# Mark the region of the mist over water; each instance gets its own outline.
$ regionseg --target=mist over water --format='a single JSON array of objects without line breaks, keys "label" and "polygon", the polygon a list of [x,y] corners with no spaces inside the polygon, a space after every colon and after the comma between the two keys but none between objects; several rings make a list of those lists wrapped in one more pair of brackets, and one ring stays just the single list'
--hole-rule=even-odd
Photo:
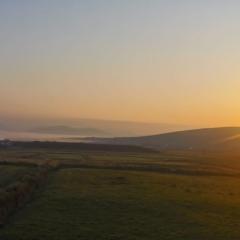
[{"label": "mist over water", "polygon": [[[79,142],[82,140],[78,139],[74,140],[74,136],[75,137],[77,136],[63,134],[59,135],[60,134],[54,134],[38,133],[19,131],[8,131],[0,130],[0,140],[6,139],[18,141],[69,141],[73,142],[77,141]],[[82,137],[87,137],[85,136],[79,136],[79,138]]]},{"label": "mist over water", "polygon": [[0,121],[0,139],[6,139],[24,141],[22,140],[33,141],[81,141],[80,138],[89,137],[125,137],[138,136],[153,135],[168,132],[190,129],[190,127],[175,124],[155,123],[134,122],[126,121],[101,120],[95,119],[32,119],[10,118],[6,119],[2,118]]}]

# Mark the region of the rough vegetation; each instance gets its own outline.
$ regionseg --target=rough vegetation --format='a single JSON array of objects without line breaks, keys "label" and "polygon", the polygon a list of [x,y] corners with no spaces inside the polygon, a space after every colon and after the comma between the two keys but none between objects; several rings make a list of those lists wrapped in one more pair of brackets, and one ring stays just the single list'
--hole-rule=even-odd
[{"label": "rough vegetation", "polygon": [[240,167],[238,155],[216,154],[205,152],[159,152],[133,151],[117,151],[95,150],[91,151],[89,146],[85,149],[70,148],[42,147],[36,146],[26,146],[9,148],[0,150],[0,173],[5,173],[0,175],[0,218],[3,225],[0,231],[0,239],[9,240],[22,240],[43,239],[47,240],[78,239],[88,240],[97,239],[109,239],[113,240],[124,239],[129,240],[136,239],[145,240],[158,239],[169,240],[240,239],[239,221],[240,215]]}]

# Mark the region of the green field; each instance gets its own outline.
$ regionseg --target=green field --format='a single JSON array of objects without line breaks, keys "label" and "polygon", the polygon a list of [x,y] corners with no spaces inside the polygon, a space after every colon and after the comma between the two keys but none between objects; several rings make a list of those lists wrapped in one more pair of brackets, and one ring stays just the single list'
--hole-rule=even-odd
[{"label": "green field", "polygon": [[[46,162],[56,163],[57,168],[49,173],[47,184],[33,196],[32,200],[10,217],[8,223],[0,229],[0,239],[9,240],[59,240],[74,239],[93,240],[97,239],[112,240],[117,240],[121,239],[128,240],[138,239],[143,240],[155,239],[172,240],[198,240],[209,239],[213,240],[240,239],[239,221],[240,217],[240,182],[239,171],[235,164],[237,159],[231,156],[233,168],[229,162],[224,161],[218,156],[187,153],[145,153],[95,152],[61,151],[37,149],[30,151],[17,149],[3,152],[4,158],[8,157],[11,164],[18,162],[23,163],[25,158],[27,163],[42,163]],[[21,166],[2,166],[1,173],[8,174],[3,168],[21,169]],[[9,178],[14,179],[14,175],[9,174]]]},{"label": "green field", "polygon": [[34,168],[26,167],[27,166],[22,166],[4,165],[0,166],[0,188],[15,182],[16,181],[22,176],[27,173],[30,172],[34,171]]},{"label": "green field", "polygon": [[105,170],[64,169],[51,176],[51,180],[46,190],[40,193],[37,199],[28,205],[24,210],[19,212],[12,221],[1,233],[2,239],[53,239],[151,239],[227,239],[239,239],[240,235],[239,223],[240,213],[240,179],[225,177],[196,177],[168,175],[153,173],[129,171]]}]

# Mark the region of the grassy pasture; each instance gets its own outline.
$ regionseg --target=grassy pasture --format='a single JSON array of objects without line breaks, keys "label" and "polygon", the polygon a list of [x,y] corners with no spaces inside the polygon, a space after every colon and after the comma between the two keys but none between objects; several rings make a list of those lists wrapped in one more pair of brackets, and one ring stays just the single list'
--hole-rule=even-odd
[{"label": "grassy pasture", "polygon": [[240,156],[218,154],[214,153],[196,152],[159,152],[161,153],[153,152],[119,152],[95,151],[71,149],[59,149],[51,148],[47,149],[41,148],[12,148],[14,149],[0,150],[0,163],[8,163],[26,165],[41,165],[50,162],[57,162],[61,165],[79,167],[89,167],[122,169],[154,171],[179,174],[200,175],[240,175]]},{"label": "grassy pasture", "polygon": [[35,201],[31,202],[25,209],[19,212],[5,228],[0,231],[0,239],[13,240],[17,239],[21,240],[44,239],[48,240],[77,239],[91,240],[98,239],[140,239],[196,240],[209,239],[213,240],[230,239],[240,239],[239,221],[240,217],[240,179],[232,177],[223,177],[171,175],[150,172],[82,169],[62,169],[52,175],[46,190],[40,193]]},{"label": "grassy pasture", "polygon": [[32,168],[27,167],[23,166],[5,165],[0,165],[0,188],[10,184],[16,181],[25,174],[29,172],[34,171],[34,169]]},{"label": "grassy pasture", "polygon": [[9,223],[0,229],[0,239],[9,240],[49,240],[77,239],[90,240],[117,240],[121,239],[128,240],[153,240],[157,239],[170,240],[198,240],[207,239],[216,240],[227,239],[236,240],[240,239],[240,179],[239,156],[217,154],[202,152],[133,152],[96,151],[71,149],[39,148],[10,148],[0,150],[0,184],[4,186],[12,183],[29,170],[33,171],[38,165],[50,164],[58,167],[50,173],[49,180],[45,188],[36,193],[33,199],[22,209],[9,219]]}]

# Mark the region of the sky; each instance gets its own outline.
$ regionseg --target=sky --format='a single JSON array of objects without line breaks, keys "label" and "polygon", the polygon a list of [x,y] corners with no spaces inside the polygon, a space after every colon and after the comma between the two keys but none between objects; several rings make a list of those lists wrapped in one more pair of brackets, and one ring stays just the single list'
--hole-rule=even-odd
[{"label": "sky", "polygon": [[127,120],[131,121],[173,123],[195,126],[240,126],[240,70],[239,66],[240,54],[240,2],[236,0],[144,0],[20,0],[0,0],[0,116],[47,118],[89,118]]}]

